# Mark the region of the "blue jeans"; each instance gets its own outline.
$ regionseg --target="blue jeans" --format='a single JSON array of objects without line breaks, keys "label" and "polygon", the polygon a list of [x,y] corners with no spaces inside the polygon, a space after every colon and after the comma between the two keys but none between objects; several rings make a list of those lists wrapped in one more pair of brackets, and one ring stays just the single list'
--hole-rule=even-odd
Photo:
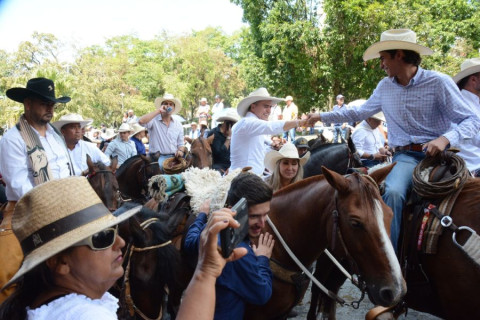
[{"label": "blue jeans", "polygon": [[379,160],[373,160],[365,159],[361,159],[362,165],[366,167],[370,168],[381,163]]},{"label": "blue jeans", "polygon": [[293,128],[289,130],[284,132],[284,140],[285,138],[288,142],[288,136],[290,136],[290,137],[292,144],[295,139],[295,128]]},{"label": "blue jeans", "polygon": [[338,141],[339,135],[344,139],[345,139],[346,129],[347,128],[343,129],[342,130],[341,126],[334,126],[334,136],[333,143],[337,143]]},{"label": "blue jeans", "polygon": [[159,167],[160,167],[162,174],[163,172],[163,162],[167,159],[175,156],[175,154],[166,154],[164,155],[160,155],[158,159]]},{"label": "blue jeans", "polygon": [[385,192],[383,196],[384,201],[392,210],[394,215],[391,226],[391,238],[392,244],[397,254],[399,249],[398,244],[402,219],[402,214],[405,202],[412,188],[412,178],[414,169],[419,162],[425,158],[425,154],[421,152],[405,151],[399,151],[394,154],[392,162],[398,162],[388,175],[385,181]]}]

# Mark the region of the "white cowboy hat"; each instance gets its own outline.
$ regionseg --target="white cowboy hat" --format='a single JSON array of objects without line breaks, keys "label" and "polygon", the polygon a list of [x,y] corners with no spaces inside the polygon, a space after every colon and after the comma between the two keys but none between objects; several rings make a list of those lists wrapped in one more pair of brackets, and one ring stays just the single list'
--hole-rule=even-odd
[{"label": "white cowboy hat", "polygon": [[102,138],[105,140],[107,140],[111,139],[117,135],[117,134],[114,129],[110,128],[106,129],[105,133],[102,134]]},{"label": "white cowboy hat", "polygon": [[52,123],[52,124],[56,129],[60,131],[63,126],[67,124],[74,123],[79,123],[81,127],[82,128],[89,124],[90,124],[94,121],[91,119],[84,119],[81,115],[73,113],[72,113],[61,116],[59,120]]},{"label": "white cowboy hat", "polygon": [[293,101],[293,97],[291,96],[287,96],[285,99],[285,101]]},{"label": "white cowboy hat", "polygon": [[365,61],[377,58],[381,55],[378,54],[382,51],[399,49],[415,51],[421,55],[429,55],[433,54],[433,50],[424,46],[417,44],[416,37],[416,33],[409,29],[394,29],[385,31],[381,34],[380,41],[373,44],[368,48],[366,50],[363,56],[363,60]]},{"label": "white cowboy hat", "polygon": [[129,124],[127,123],[122,123],[118,130],[118,133],[125,132],[131,132],[132,130]]},{"label": "white cowboy hat", "polygon": [[157,109],[159,109],[164,101],[172,101],[175,105],[175,107],[171,114],[175,114],[179,112],[181,110],[182,106],[182,105],[181,101],[173,96],[172,94],[167,93],[162,97],[157,97],[155,100],[154,104]]},{"label": "white cowboy hat", "polygon": [[303,166],[307,161],[309,157],[305,157],[300,158],[297,149],[294,144],[290,143],[286,143],[288,144],[283,145],[279,151],[273,150],[268,152],[265,157],[264,164],[269,171],[274,172],[277,162],[281,159],[287,158],[290,159],[298,159],[301,166]]},{"label": "white cowboy hat", "polygon": [[218,122],[227,121],[231,121],[236,122],[240,120],[240,117],[237,112],[238,111],[233,108],[226,108],[221,111],[220,115],[217,119],[216,121]]},{"label": "white cowboy hat", "polygon": [[141,205],[116,216],[106,208],[86,178],[77,176],[48,181],[30,190],[17,202],[12,220],[12,228],[14,233],[21,245],[24,256],[23,262],[19,270],[4,287],[5,288],[15,282],[23,275],[37,266],[44,261],[96,233],[110,227],[114,226],[136,214],[141,209]]},{"label": "white cowboy hat", "polygon": [[242,117],[246,116],[247,111],[251,104],[257,102],[257,101],[270,100],[275,103],[278,102],[285,101],[285,99],[270,96],[266,88],[260,88],[252,92],[245,98],[241,100],[237,107],[237,113]]},{"label": "white cowboy hat", "polygon": [[204,97],[203,96],[200,100],[200,102],[207,102],[207,99]]},{"label": "white cowboy hat", "polygon": [[480,58],[471,58],[473,59],[468,59],[464,61],[461,65],[461,70],[458,74],[453,77],[453,80],[457,83],[461,81],[464,78],[475,73],[480,72]]},{"label": "white cowboy hat", "polygon": [[385,122],[386,120],[384,115],[383,112],[379,112],[371,116],[369,117],[372,118]]},{"label": "white cowboy hat", "polygon": [[131,132],[133,133],[129,136],[130,138],[134,136],[138,133],[142,131],[146,131],[146,128],[137,123],[133,123]]}]

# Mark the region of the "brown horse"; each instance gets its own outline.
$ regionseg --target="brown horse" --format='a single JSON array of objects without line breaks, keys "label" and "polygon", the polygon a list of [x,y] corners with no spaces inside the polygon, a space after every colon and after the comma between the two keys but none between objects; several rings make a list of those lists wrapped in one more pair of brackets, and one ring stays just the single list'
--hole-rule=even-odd
[{"label": "brown horse", "polygon": [[190,153],[189,166],[190,166],[202,169],[203,168],[212,168],[212,153],[211,144],[213,140],[214,136],[213,135],[206,139],[202,137],[197,138],[192,141],[190,149]]},{"label": "brown horse", "polygon": [[105,206],[111,211],[115,211],[119,206],[121,201],[118,182],[114,172],[117,166],[117,157],[112,158],[110,166],[106,166],[101,162],[93,163],[89,155],[87,155],[87,159],[88,171],[85,175],[90,184],[102,201]]},{"label": "brown horse", "polygon": [[[392,165],[376,171],[369,176],[363,176],[356,173],[345,177],[323,167],[324,176],[315,176],[295,183],[275,193],[271,205],[270,218],[290,248],[303,265],[310,267],[337,234],[341,240],[339,245],[344,246],[355,263],[359,276],[365,283],[370,298],[375,304],[390,306],[399,302],[405,293],[406,287],[386,229],[389,228],[393,214],[390,208],[382,201],[377,184],[381,182],[391,170]],[[301,271],[287,253],[285,249],[277,240],[271,259],[274,272],[273,293],[269,302],[263,306],[247,306],[245,319],[285,319],[289,311],[301,298],[305,292],[307,285],[297,291],[297,285],[289,278],[299,278]],[[266,231],[272,233],[271,227],[267,226]],[[280,274],[292,276],[286,278]],[[278,273],[275,269],[282,270]]]}]

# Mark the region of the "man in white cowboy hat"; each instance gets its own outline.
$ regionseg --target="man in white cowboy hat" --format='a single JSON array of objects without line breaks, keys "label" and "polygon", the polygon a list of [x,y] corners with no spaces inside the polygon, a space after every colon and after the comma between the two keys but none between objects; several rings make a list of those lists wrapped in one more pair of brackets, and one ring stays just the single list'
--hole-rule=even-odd
[{"label": "man in white cowboy hat", "polygon": [[254,173],[258,174],[262,174],[264,170],[264,161],[265,153],[270,149],[271,141],[266,135],[273,135],[282,133],[291,129],[306,125],[307,120],[287,120],[268,121],[271,110],[273,104],[284,100],[283,98],[271,97],[266,88],[259,88],[251,93],[238,104],[237,109],[238,114],[243,118],[233,126],[230,153],[231,151],[231,169],[241,168],[251,166]]},{"label": "man in white cowboy hat", "polygon": [[[50,122],[53,116],[55,105],[59,103],[66,103],[70,101],[70,97],[55,97],[55,87],[52,80],[44,78],[32,78],[27,83],[26,88],[12,88],[6,91],[7,97],[24,105],[24,112],[16,126],[9,130],[0,141],[0,168],[6,187],[7,206],[3,213],[4,217],[0,227],[0,255],[4,264],[0,270],[0,287],[4,284],[19,267],[22,257],[21,250],[17,241],[11,230],[11,221],[15,204],[24,194],[35,186],[50,180],[66,177],[73,175],[68,152],[61,134],[55,131]],[[6,293],[0,293],[0,303],[6,298]]]},{"label": "man in white cowboy hat", "polygon": [[130,125],[126,123],[122,123],[118,130],[118,134],[117,138],[110,142],[105,152],[106,157],[117,157],[118,161],[118,167],[120,167],[127,159],[136,155],[137,153],[136,147],[134,142],[129,139],[129,134],[130,136],[131,129]]},{"label": "man in white cowboy hat", "polygon": [[61,132],[65,140],[70,157],[72,161],[75,175],[81,175],[88,172],[87,157],[88,154],[94,163],[101,162],[108,166],[110,165],[110,159],[93,143],[84,141],[82,138],[82,128],[86,125],[91,122],[90,119],[84,119],[81,115],[72,113],[64,115],[57,121],[52,124],[57,130]]},{"label": "man in white cowboy hat", "polygon": [[193,140],[198,138],[201,135],[200,130],[198,127],[198,126],[197,122],[193,121],[190,124],[190,130],[189,132],[184,138],[187,142],[191,144]]},{"label": "man in white cowboy hat", "polygon": [[[285,99],[286,106],[284,107],[282,115],[282,119],[287,121],[296,120],[298,117],[298,108],[294,102],[293,101],[293,97],[289,95]],[[284,132],[284,138],[288,141],[293,142],[295,139],[295,128],[291,128],[290,130]]]},{"label": "man in white cowboy hat", "polygon": [[222,100],[219,94],[215,95],[215,103],[212,107],[212,115],[211,128],[216,128],[217,126],[217,120],[220,115],[220,114],[224,109],[223,98]]},{"label": "man in white cowboy hat", "polygon": [[[333,112],[308,115],[311,122],[318,121],[330,122],[361,121],[383,110],[388,125],[389,143],[395,150],[393,161],[397,163],[386,179],[386,186],[383,200],[393,209],[394,217],[391,227],[391,240],[396,251],[402,218],[404,203],[412,184],[412,174],[415,167],[426,155],[431,156],[443,151],[449,144],[456,144],[461,139],[471,138],[480,128],[480,118],[465,102],[458,88],[449,76],[420,68],[421,55],[431,55],[434,51],[417,43],[415,31],[407,29],[396,29],[383,32],[380,41],[370,46],[365,52],[363,57],[365,61],[378,58],[382,69],[386,72],[387,77],[380,81],[370,98],[362,105]],[[452,122],[459,125],[454,128],[449,128]]]},{"label": "man in white cowboy hat", "polygon": [[[472,58],[464,61],[461,65],[461,71],[452,78],[457,84],[466,102],[470,104],[477,114],[480,112],[480,58]],[[480,177],[480,134],[477,134],[472,141],[460,141],[458,145],[453,145],[461,150],[458,155],[464,159],[468,168],[475,177]]]},{"label": "man in white cowboy hat", "polygon": [[138,155],[146,155],[146,149],[142,139],[146,137],[146,128],[145,128],[137,123],[133,123],[132,126],[132,132],[130,136],[130,140],[134,142],[136,148],[137,154]]},{"label": "man in white cowboy hat", "polygon": [[160,152],[160,156],[158,160],[160,167],[167,158],[176,157],[184,157],[185,155],[184,138],[183,127],[180,121],[173,118],[172,115],[176,114],[181,110],[182,106],[181,101],[172,95],[167,93],[162,97],[157,97],[155,100],[155,104],[156,110],[142,116],[139,120],[139,124],[146,127],[149,133],[149,152],[152,153]]},{"label": "man in white cowboy hat", "polygon": [[384,141],[378,127],[386,120],[382,111],[364,120],[354,129],[352,136],[352,140],[364,166],[367,167],[372,167],[382,162],[386,161],[388,156],[392,155],[384,146]]},{"label": "man in white cowboy hat", "polygon": [[130,124],[136,123],[138,122],[138,118],[135,114],[133,109],[129,109],[127,115],[127,123]]},{"label": "man in white cowboy hat", "polygon": [[203,120],[207,121],[209,117],[210,113],[210,107],[207,103],[207,99],[204,97],[203,96],[200,100],[200,104],[197,110],[196,116],[198,117],[199,123]]},{"label": "man in white cowboy hat", "polygon": [[220,124],[208,133],[208,137],[213,137],[213,141],[211,142],[212,156],[212,168],[224,174],[230,166],[230,148],[232,129],[233,125],[240,120],[240,118],[236,110],[232,108],[228,108],[222,110],[219,114],[217,120]]}]

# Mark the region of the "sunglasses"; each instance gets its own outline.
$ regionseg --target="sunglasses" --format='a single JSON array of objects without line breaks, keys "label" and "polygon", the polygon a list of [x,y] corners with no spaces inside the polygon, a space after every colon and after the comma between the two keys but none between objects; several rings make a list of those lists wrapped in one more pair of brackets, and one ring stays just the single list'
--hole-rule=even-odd
[{"label": "sunglasses", "polygon": [[81,246],[86,245],[90,247],[90,249],[95,251],[104,250],[112,247],[115,242],[117,236],[118,230],[118,226],[108,228],[94,234],[87,238],[76,243],[74,246]]}]

